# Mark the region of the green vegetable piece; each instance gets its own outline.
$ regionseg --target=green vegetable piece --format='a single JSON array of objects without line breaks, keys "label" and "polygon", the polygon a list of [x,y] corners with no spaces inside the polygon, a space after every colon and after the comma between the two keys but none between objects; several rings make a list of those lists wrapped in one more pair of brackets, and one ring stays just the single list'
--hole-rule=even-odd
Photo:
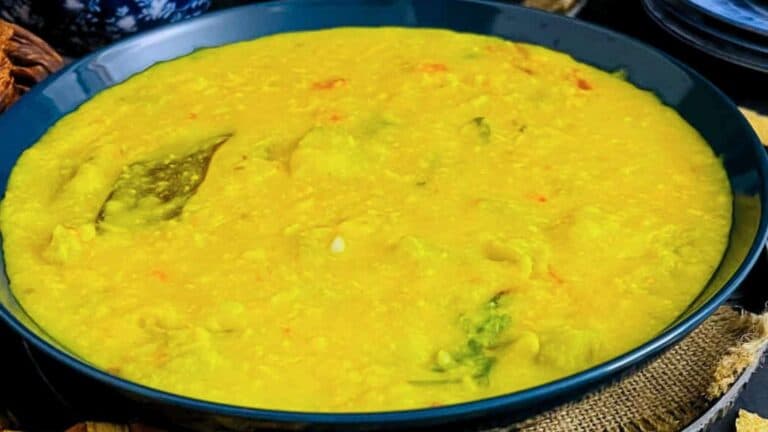
[{"label": "green vegetable piece", "polygon": [[195,151],[182,155],[170,154],[162,158],[135,162],[123,168],[122,172],[115,182],[110,193],[102,205],[96,218],[96,226],[98,231],[119,230],[144,227],[164,221],[168,221],[180,216],[186,203],[197,191],[204,179],[213,156],[220,146],[230,138],[232,133],[211,138],[197,146]]},{"label": "green vegetable piece", "polygon": [[485,117],[474,117],[471,122],[476,128],[478,134],[480,138],[484,143],[488,143],[490,141],[491,133],[491,129],[490,124]]},{"label": "green vegetable piece", "polygon": [[432,372],[445,375],[445,378],[440,378],[408,381],[413,384],[452,384],[461,382],[467,377],[479,385],[488,385],[491,372],[496,361],[493,352],[501,347],[500,343],[504,332],[509,325],[510,321],[510,316],[499,309],[502,298],[508,294],[505,290],[498,293],[476,313],[462,316],[459,321],[466,334],[466,342],[455,350],[439,350],[435,356],[435,361],[431,368]]},{"label": "green vegetable piece", "polygon": [[460,127],[459,132],[466,142],[477,145],[486,145],[490,143],[492,132],[490,122],[484,117],[478,116],[465,123]]},{"label": "green vegetable piece", "polygon": [[627,81],[628,77],[628,72],[625,68],[621,68],[611,72],[613,73],[610,74],[619,79]]}]

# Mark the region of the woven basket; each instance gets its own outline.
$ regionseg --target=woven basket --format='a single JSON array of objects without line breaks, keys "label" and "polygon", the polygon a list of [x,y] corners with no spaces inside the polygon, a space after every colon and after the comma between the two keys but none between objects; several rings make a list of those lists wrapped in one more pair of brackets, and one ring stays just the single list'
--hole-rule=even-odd
[{"label": "woven basket", "polygon": [[63,66],[63,59],[45,42],[30,32],[16,25],[0,20],[0,112],[4,111],[34,85]]}]

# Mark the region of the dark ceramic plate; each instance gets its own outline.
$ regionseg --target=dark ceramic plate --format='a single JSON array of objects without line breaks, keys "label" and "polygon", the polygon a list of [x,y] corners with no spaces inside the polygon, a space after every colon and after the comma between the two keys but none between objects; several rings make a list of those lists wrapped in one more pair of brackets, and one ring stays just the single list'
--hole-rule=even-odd
[{"label": "dark ceramic plate", "polygon": [[768,36],[768,4],[763,0],[683,0],[687,3],[705,13],[721,21],[746,30]]},{"label": "dark ceramic plate", "polygon": [[715,26],[710,22],[706,22],[704,17],[692,15],[677,8],[675,1],[655,0],[642,0],[648,13],[656,23],[677,38],[708,54],[738,65],[762,72],[768,73],[768,39],[763,42],[754,37],[741,36],[733,30],[729,32],[724,31],[721,26]]},{"label": "dark ceramic plate", "polygon": [[739,46],[756,53],[763,54],[768,58],[768,37],[746,31],[726,25],[713,18],[685,5],[685,0],[659,0],[666,4],[666,9],[677,18],[699,29],[713,38],[718,39]]},{"label": "dark ceramic plate", "polygon": [[[695,72],[662,53],[629,38],[569,18],[497,2],[474,0],[286,0],[272,3],[251,5],[219,12],[133,37],[82,59],[34,89],[0,118],[0,189],[4,189],[10,172],[20,154],[31,145],[57,120],[100,91],[121,81],[157,62],[178,57],[203,47],[210,47],[279,32],[346,26],[375,26],[388,25],[443,28],[494,35],[513,40],[535,43],[568,53],[579,60],[609,71],[623,69],[633,84],[656,93],[665,103],[675,108],[705,138],[724,163],[735,198],[734,221],[730,243],[723,260],[712,279],[686,311],[670,326],[650,341],[625,354],[583,372],[541,386],[488,399],[435,408],[379,413],[309,413],[256,409],[205,402],[154,390],[104,373],[59,346],[40,329],[13,298],[6,279],[0,280],[0,316],[35,348],[35,356],[48,365],[42,367],[68,376],[59,380],[61,393],[80,406],[114,397],[143,419],[159,419],[200,430],[225,429],[250,430],[262,426],[292,429],[355,429],[418,427],[440,424],[458,428],[469,422],[506,422],[521,419],[566,400],[577,398],[641,366],[686,335],[732,295],[758,257],[766,237],[768,205],[768,160],[757,137],[734,105],[724,95]],[[98,387],[98,391],[82,391],[88,386]]]}]

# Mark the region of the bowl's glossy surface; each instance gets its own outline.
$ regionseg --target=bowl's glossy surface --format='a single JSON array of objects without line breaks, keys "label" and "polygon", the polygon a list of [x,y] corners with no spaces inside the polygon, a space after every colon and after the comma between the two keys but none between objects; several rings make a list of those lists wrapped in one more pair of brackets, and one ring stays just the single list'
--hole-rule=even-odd
[{"label": "bowl's glossy surface", "polygon": [[204,402],[157,391],[105,374],[57,346],[25,313],[13,298],[5,278],[0,281],[0,315],[51,362],[64,364],[66,370],[78,372],[86,380],[139,403],[145,411],[203,429],[216,425],[234,429],[250,429],[256,426],[352,428],[416,426],[503,416],[505,420],[518,419],[584,393],[614,379],[648,361],[691,331],[734,292],[758,257],[765,240],[768,221],[768,160],[757,138],[737,109],[726,97],[696,73],[659,52],[620,35],[564,17],[498,3],[474,0],[286,0],[278,2],[252,5],[211,14],[131,38],[81,60],[40,85],[0,118],[0,188],[4,189],[12,167],[23,150],[34,143],[57,119],[100,91],[123,80],[157,62],[181,56],[199,48],[215,46],[277,32],[323,28],[347,25],[374,26],[387,25],[437,27],[495,35],[514,40],[536,43],[572,54],[576,59],[606,70],[625,69],[629,80],[639,87],[650,89],[700,131],[724,162],[736,198],[731,240],[723,262],[703,292],[675,322],[653,340],[624,355],[583,372],[552,383],[495,398],[444,407],[384,413],[355,413],[333,414],[289,412],[244,408]]}]

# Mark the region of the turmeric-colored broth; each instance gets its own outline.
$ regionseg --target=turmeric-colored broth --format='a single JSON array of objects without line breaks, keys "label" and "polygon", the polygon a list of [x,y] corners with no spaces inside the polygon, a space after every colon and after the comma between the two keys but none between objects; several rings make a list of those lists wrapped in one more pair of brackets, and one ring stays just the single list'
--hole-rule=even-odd
[{"label": "turmeric-colored broth", "polygon": [[66,348],[110,373],[152,387],[202,399],[263,408],[322,411],[374,411],[442,405],[486,397],[542,384],[608,360],[646,341],[672,322],[701,291],[724,252],[730,225],[731,195],[724,169],[702,138],[672,109],[622,79],[545,48],[483,36],[439,30],[348,28],[278,35],[199,52],[157,66],[103,92],[60,121],[18,160],[0,212],[7,270],[14,294],[32,317]]}]

